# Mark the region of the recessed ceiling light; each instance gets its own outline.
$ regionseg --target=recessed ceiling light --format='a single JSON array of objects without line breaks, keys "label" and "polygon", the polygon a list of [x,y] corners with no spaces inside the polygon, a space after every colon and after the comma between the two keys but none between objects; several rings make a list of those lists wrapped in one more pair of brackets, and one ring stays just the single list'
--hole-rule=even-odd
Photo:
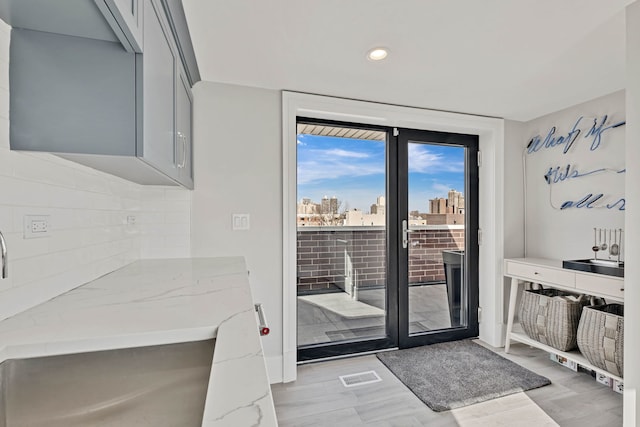
[{"label": "recessed ceiling light", "polygon": [[379,61],[385,59],[388,55],[388,51],[386,48],[378,47],[370,50],[367,54],[367,58],[372,61]]}]

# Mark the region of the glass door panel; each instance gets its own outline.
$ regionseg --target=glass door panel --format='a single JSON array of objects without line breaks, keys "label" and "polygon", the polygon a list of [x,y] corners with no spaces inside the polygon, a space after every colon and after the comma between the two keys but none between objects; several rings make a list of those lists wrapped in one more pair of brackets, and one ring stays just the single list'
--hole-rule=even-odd
[{"label": "glass door panel", "polygon": [[441,146],[410,142],[408,149],[408,210],[407,215],[409,232],[408,255],[409,333],[414,334],[466,325],[465,307],[461,304],[466,304],[465,286],[463,282],[467,278],[461,272],[464,264],[465,232],[465,169],[464,164],[465,148],[457,146]]},{"label": "glass door panel", "polygon": [[299,120],[297,139],[297,294],[298,361],[333,356],[388,347],[393,338],[389,326],[387,262],[387,206],[386,201],[387,131]]},{"label": "glass door panel", "polygon": [[390,129],[298,118],[297,147],[297,317],[298,361],[302,361],[395,347],[406,347],[477,336],[478,278],[477,216],[478,210],[477,136],[402,129],[397,134]]},{"label": "glass door panel", "polygon": [[477,172],[477,136],[413,130],[399,130],[399,216],[402,242],[399,254],[400,347],[407,347],[467,337],[477,336],[478,265],[477,230],[478,191]]}]

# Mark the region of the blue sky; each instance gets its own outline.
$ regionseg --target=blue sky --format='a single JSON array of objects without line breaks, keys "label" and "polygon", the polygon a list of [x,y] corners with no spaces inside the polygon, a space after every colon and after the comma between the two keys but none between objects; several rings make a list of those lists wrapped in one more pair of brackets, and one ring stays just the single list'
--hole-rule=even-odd
[{"label": "blue sky", "polygon": [[[298,175],[297,180],[297,199],[309,198],[318,203],[323,196],[337,196],[342,203],[340,210],[357,208],[367,212],[379,195],[385,195],[385,142],[300,134],[297,138]],[[411,143],[409,147],[409,209],[428,213],[428,200],[438,197],[446,197],[450,188],[464,192],[464,149],[460,147],[451,147]]]}]

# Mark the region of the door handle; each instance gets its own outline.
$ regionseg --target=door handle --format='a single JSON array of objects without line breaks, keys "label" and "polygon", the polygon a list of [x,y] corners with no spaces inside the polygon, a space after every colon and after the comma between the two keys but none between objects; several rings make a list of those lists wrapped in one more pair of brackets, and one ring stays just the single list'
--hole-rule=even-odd
[{"label": "door handle", "polygon": [[409,233],[413,232],[415,230],[411,230],[408,228],[408,224],[407,220],[403,220],[402,223],[402,245],[405,250],[408,246],[409,238]]}]

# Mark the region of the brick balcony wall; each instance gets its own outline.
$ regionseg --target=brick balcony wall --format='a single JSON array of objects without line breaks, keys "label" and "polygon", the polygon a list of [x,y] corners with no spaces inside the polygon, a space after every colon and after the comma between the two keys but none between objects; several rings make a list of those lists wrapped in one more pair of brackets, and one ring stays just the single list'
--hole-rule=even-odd
[{"label": "brick balcony wall", "polygon": [[445,281],[444,268],[442,253],[445,250],[464,250],[464,228],[456,228],[454,229],[429,229],[417,231],[410,233],[409,250],[409,283],[441,282]]},{"label": "brick balcony wall", "polygon": [[[345,251],[350,258],[353,268],[356,272],[358,287],[374,287],[386,285],[386,235],[384,227],[369,226],[365,227],[300,227],[297,232],[297,273],[299,290],[315,290],[344,288]],[[464,227],[455,225],[449,226],[438,226],[424,226],[410,234],[409,259],[409,283],[440,282],[445,280],[442,250],[464,250]]]}]

